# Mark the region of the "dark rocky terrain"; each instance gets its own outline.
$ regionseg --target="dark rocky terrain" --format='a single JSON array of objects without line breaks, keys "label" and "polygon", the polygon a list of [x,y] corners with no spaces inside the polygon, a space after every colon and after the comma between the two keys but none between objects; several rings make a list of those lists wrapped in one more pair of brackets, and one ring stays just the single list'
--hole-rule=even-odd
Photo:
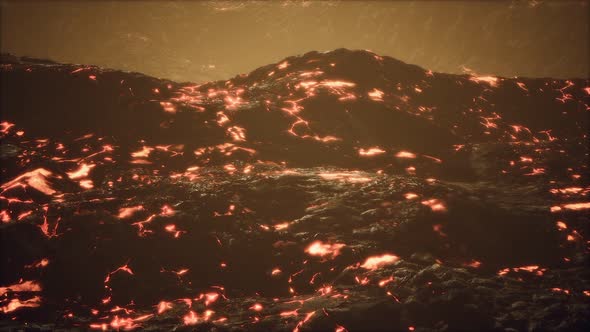
[{"label": "dark rocky terrain", "polygon": [[584,331],[590,330],[589,210],[588,133],[590,83],[588,79],[554,80],[435,73],[365,51],[337,50],[326,53],[309,52],[225,81],[202,84],[178,83],[121,71],[8,56],[2,56],[1,74],[0,315],[0,329],[65,330],[329,331]]}]

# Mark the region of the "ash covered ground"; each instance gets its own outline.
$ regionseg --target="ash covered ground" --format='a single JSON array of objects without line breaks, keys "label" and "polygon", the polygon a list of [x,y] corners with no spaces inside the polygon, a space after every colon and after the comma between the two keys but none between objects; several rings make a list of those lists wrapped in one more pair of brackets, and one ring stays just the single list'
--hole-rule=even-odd
[{"label": "ash covered ground", "polygon": [[313,52],[283,60],[229,80],[198,85],[162,80],[135,73],[9,56],[2,57],[0,241],[0,329],[64,330],[301,331],[587,331],[590,327],[589,215],[588,128],[590,85],[589,79],[553,80],[436,73],[367,51],[336,50],[324,53]]}]

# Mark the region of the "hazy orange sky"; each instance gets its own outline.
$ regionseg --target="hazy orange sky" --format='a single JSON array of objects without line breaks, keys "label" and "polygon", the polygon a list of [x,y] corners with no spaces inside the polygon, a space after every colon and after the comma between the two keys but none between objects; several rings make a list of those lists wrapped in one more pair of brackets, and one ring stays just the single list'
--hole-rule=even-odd
[{"label": "hazy orange sky", "polygon": [[173,80],[197,82],[229,78],[292,55],[302,54],[312,50],[324,51],[344,47],[352,49],[367,49],[436,71],[460,73],[467,67],[478,73],[505,76],[566,77],[589,77],[589,1],[286,1],[65,1],[1,1],[1,52],[52,59],[61,62],[92,64],[119,69],[135,71]]}]

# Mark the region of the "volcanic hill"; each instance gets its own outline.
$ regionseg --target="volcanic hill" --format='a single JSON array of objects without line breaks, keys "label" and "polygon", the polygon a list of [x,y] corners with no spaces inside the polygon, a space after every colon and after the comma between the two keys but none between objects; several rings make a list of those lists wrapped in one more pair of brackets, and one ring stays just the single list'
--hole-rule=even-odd
[{"label": "volcanic hill", "polygon": [[368,51],[337,50],[291,57],[222,82],[179,83],[128,72],[3,55],[1,60],[0,181],[0,329],[25,328],[32,330],[77,329],[117,330],[278,331],[584,331],[590,330],[589,216],[590,186],[588,139],[590,79],[512,78],[437,73]]}]

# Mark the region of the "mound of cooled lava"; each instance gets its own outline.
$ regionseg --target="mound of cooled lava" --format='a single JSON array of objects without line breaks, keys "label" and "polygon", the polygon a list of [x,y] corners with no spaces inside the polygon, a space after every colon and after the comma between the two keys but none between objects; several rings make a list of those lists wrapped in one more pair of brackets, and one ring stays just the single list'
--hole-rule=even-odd
[{"label": "mound of cooled lava", "polygon": [[0,312],[2,328],[105,330],[300,331],[588,331],[590,315],[588,127],[590,80],[534,79],[436,73],[366,51],[338,50],[291,57],[226,81],[199,84],[170,82],[140,74],[3,55],[1,67]]}]

